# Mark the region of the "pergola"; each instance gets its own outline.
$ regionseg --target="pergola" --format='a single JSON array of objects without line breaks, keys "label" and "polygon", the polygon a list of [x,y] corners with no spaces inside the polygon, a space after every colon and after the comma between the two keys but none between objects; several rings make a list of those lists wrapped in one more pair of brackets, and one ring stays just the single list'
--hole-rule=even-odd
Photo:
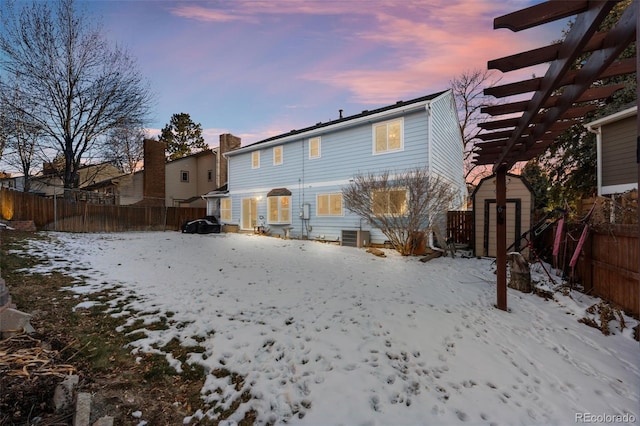
[{"label": "pergola", "polygon": [[[481,110],[496,118],[479,125],[485,131],[478,136],[481,141],[475,144],[475,163],[479,165],[492,165],[496,178],[497,295],[497,308],[507,311],[506,282],[507,247],[506,234],[506,174],[516,163],[533,159],[546,150],[560,134],[575,124],[581,123],[585,114],[596,109],[599,100],[607,99],[623,85],[602,85],[602,79],[633,73],[637,68],[637,55],[630,59],[619,59],[620,54],[633,42],[639,39],[636,31],[640,2],[632,1],[612,29],[605,32],[597,31],[618,1],[574,1],[552,0],[496,18],[493,29],[506,28],[516,32],[568,17],[574,17],[574,22],[564,41],[488,62],[488,69],[497,69],[505,73],[548,62],[549,67],[544,77],[534,78],[485,89],[484,93],[500,99],[532,93],[531,99],[504,103]],[[581,57],[587,58],[579,69],[572,69],[572,65]],[[638,173],[640,178],[640,139],[638,145]]]}]

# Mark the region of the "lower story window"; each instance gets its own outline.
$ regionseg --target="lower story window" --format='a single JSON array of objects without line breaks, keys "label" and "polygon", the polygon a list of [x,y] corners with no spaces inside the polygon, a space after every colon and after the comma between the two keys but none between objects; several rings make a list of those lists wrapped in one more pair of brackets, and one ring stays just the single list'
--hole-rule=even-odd
[{"label": "lower story window", "polygon": [[334,193],[332,194],[317,194],[317,216],[343,216],[342,199],[342,193]]},{"label": "lower story window", "polygon": [[378,216],[393,215],[405,215],[407,208],[407,191],[404,189],[397,189],[399,190],[378,191],[373,193],[373,213]]},{"label": "lower story window", "polygon": [[268,211],[268,223],[273,224],[291,224],[291,196],[271,196],[267,197]]}]

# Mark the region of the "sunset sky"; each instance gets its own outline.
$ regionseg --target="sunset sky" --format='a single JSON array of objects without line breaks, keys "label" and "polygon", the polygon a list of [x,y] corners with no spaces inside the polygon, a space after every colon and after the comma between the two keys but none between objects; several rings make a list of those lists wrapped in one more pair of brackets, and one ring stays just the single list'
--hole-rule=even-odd
[{"label": "sunset sky", "polygon": [[450,0],[310,0],[170,1],[87,1],[89,12],[101,16],[107,38],[127,48],[138,61],[139,69],[148,79],[157,100],[148,126],[153,136],[170,120],[172,113],[189,113],[193,121],[202,125],[207,143],[217,147],[219,134],[229,132],[241,137],[245,145],[271,136],[338,118],[338,109],[344,109],[344,116],[447,89],[452,78],[472,68],[486,69],[488,60],[547,44],[559,38],[566,22],[545,25],[538,29],[514,33],[508,30],[493,30],[493,18],[530,6],[540,1]]}]

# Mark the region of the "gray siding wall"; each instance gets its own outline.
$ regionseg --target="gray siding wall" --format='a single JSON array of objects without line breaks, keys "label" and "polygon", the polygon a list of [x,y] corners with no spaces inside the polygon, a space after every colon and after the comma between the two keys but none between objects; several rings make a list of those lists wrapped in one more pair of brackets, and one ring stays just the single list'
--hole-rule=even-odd
[{"label": "gray siding wall", "polygon": [[[387,170],[394,172],[419,167],[429,167],[429,132],[430,120],[453,129],[435,131],[440,156],[447,156],[436,163],[439,172],[453,179],[460,187],[461,193],[466,190],[463,179],[461,142],[457,119],[446,109],[451,107],[450,96],[443,95],[444,102],[429,114],[425,108],[407,113],[393,112],[378,120],[331,132],[321,129],[313,135],[283,144],[283,164],[273,165],[273,146],[260,149],[260,167],[256,169],[251,168],[251,152],[240,153],[229,157],[229,193],[232,199],[232,211],[233,223],[241,224],[243,198],[257,198],[257,215],[267,217],[267,204],[266,195],[271,189],[284,187],[291,191],[292,235],[308,234],[298,214],[303,204],[310,204],[309,237],[331,240],[340,239],[342,229],[357,229],[370,230],[372,242],[381,243],[387,239],[379,230],[373,229],[365,220],[343,208],[343,216],[317,216],[317,194],[340,193],[355,175]],[[403,150],[382,154],[373,154],[373,124],[399,118],[403,122]],[[310,137],[321,137],[321,158],[310,159],[308,142]],[[284,234],[282,226],[267,225],[274,234]]]}]

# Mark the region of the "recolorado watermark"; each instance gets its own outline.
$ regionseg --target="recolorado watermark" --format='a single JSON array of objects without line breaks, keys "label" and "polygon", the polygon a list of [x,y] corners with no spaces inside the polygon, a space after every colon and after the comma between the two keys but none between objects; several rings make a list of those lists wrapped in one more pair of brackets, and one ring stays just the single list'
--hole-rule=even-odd
[{"label": "recolorado watermark", "polygon": [[630,413],[620,414],[597,414],[585,412],[581,413],[575,413],[575,423],[607,424],[635,423],[637,419],[635,415]]}]

